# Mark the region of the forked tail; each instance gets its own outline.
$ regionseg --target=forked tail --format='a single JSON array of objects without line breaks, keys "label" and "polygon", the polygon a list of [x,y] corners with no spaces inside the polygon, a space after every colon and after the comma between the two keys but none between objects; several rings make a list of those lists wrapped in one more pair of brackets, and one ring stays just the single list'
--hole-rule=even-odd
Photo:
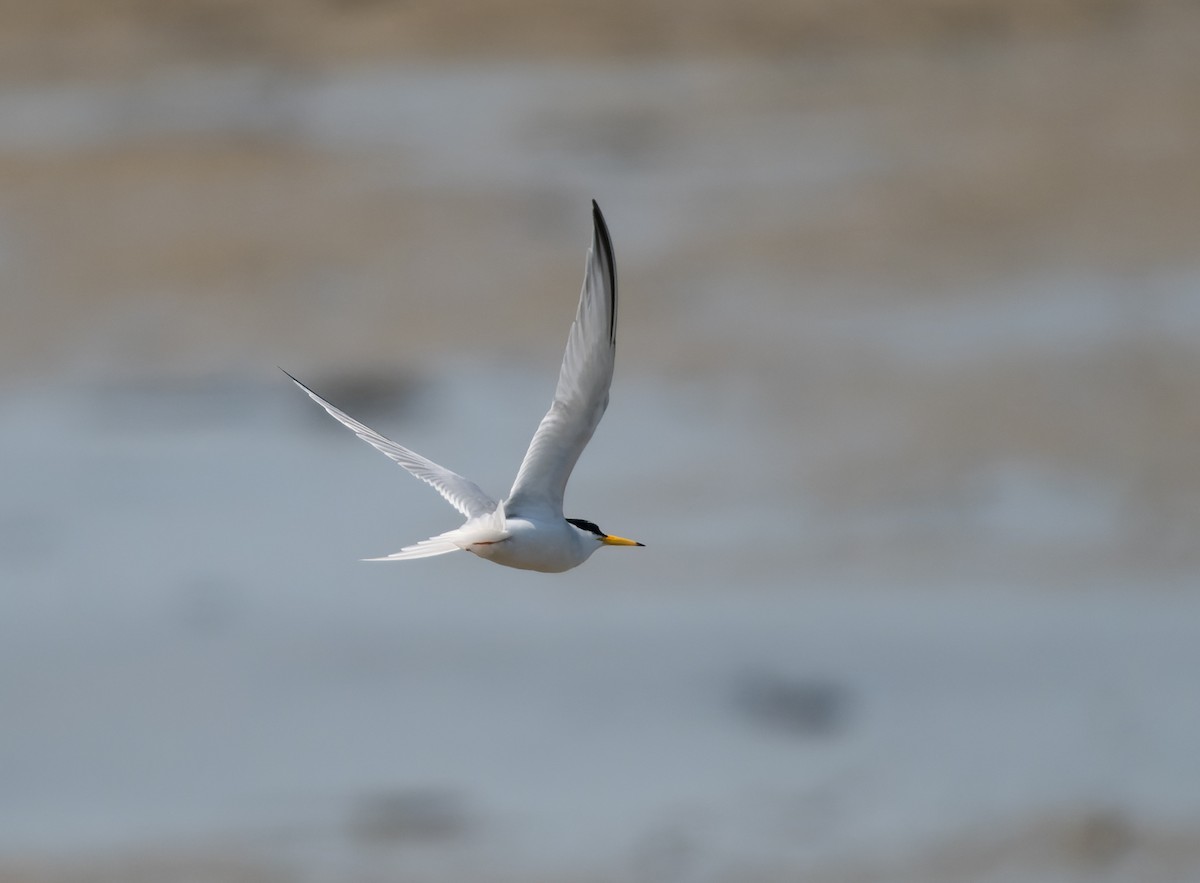
[{"label": "forked tail", "polygon": [[365,561],[388,561],[409,560],[435,556],[466,549],[473,544],[483,542],[495,542],[507,539],[510,535],[506,526],[506,519],[503,501],[496,506],[494,511],[486,515],[470,520],[461,527],[405,547],[398,552],[382,557],[361,559]]},{"label": "forked tail", "polygon": [[460,550],[463,548],[453,541],[445,538],[446,534],[435,537],[421,541],[413,545],[405,547],[400,551],[386,556],[362,559],[366,561],[390,561],[409,560],[436,556]]}]

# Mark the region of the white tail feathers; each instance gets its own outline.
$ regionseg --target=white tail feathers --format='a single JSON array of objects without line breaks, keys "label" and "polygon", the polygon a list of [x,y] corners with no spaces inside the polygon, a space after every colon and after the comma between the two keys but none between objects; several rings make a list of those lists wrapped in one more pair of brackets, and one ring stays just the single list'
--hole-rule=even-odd
[{"label": "white tail feathers", "polygon": [[388,561],[409,560],[436,556],[460,550],[466,550],[475,543],[493,543],[507,539],[510,535],[507,528],[503,501],[493,511],[470,520],[461,527],[405,547],[401,551],[386,556],[362,559],[366,561]]},{"label": "white tail feathers", "polygon": [[365,561],[388,561],[409,560],[436,556],[456,551],[460,551],[462,547],[452,541],[439,536],[422,541],[414,545],[405,547],[399,552],[381,557],[361,559]]},{"label": "white tail feathers", "polygon": [[449,552],[465,551],[476,542],[498,542],[509,538],[508,522],[504,516],[504,504],[502,500],[494,510],[478,517],[471,519],[461,527],[420,541],[414,546],[404,546],[400,552],[394,552],[381,558],[364,558],[363,561],[407,561],[417,558],[431,558],[435,555],[443,555]]}]

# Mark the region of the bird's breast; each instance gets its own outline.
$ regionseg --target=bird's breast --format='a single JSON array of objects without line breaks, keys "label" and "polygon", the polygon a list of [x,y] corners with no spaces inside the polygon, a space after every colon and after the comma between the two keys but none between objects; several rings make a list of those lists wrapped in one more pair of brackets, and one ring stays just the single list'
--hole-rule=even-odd
[{"label": "bird's breast", "polygon": [[510,533],[509,538],[493,542],[476,542],[466,548],[476,555],[497,564],[514,568],[544,572],[561,572],[579,565],[587,556],[581,553],[578,542],[568,529],[559,531],[549,527],[510,518],[507,527]]}]

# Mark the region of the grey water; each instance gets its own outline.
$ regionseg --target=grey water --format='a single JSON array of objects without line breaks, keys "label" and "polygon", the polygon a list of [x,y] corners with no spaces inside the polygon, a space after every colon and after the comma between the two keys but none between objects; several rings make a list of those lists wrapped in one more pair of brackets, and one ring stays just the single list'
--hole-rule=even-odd
[{"label": "grey water", "polygon": [[[578,264],[587,235],[585,186],[606,195],[623,270],[622,346],[610,410],[570,484],[569,513],[647,543],[643,550],[607,550],[560,578],[506,571],[463,554],[400,564],[360,563],[455,525],[456,515],[435,495],[320,414],[270,364],[278,360],[368,423],[502,495],[550,397],[561,340],[515,355],[508,340],[542,319],[540,302],[515,300],[490,339],[465,316],[424,338],[397,320],[392,352],[365,351],[379,266],[338,268],[339,287],[267,324],[304,324],[300,345],[269,336],[241,347],[255,302],[252,292],[206,324],[162,283],[162,309],[124,327],[123,312],[73,342],[76,354],[40,377],[5,379],[0,416],[0,857],[72,857],[157,849],[249,850],[311,879],[373,878],[397,870],[465,875],[582,872],[661,880],[715,879],[742,869],[851,867],[966,838],[1113,814],[1138,831],[1196,828],[1200,603],[1191,566],[1194,500],[1183,472],[1157,472],[1156,457],[1188,463],[1172,391],[1187,381],[1200,307],[1197,265],[1171,262],[1129,276],[1102,265],[1016,266],[948,295],[887,277],[797,275],[790,239],[760,247],[754,223],[819,224],[839,188],[868,187],[916,160],[881,148],[886,115],[871,107],[808,108],[789,91],[823,67],[712,62],[614,66],[416,65],[288,75],[269,69],[175,71],[120,85],[6,86],[0,94],[0,149],[41,155],[204,136],[295,144],[353,166],[384,153],[403,158],[351,182],[361,196],[539,192],[582,203]],[[124,351],[164,325],[204,361],[173,351],[141,361]],[[18,279],[34,261],[10,220],[0,227],[0,255]],[[68,325],[62,302],[26,296],[15,314]],[[438,307],[409,278],[384,278],[411,313]],[[1104,457],[1074,443],[1078,424],[1125,440]],[[1078,879],[1056,865],[1042,879]],[[575,295],[564,290],[563,334]]]}]

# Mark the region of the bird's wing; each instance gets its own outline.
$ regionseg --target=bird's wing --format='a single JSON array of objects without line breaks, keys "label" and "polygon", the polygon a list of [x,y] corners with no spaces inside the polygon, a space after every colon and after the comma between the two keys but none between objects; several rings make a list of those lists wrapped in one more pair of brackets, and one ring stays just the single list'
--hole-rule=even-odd
[{"label": "bird's wing", "polygon": [[333,417],[356,434],[360,438],[401,466],[413,475],[432,486],[452,505],[468,519],[492,513],[498,504],[473,482],[392,441],[349,416],[318,395],[290,374],[284,371],[294,383]]},{"label": "bird's wing", "polygon": [[561,516],[565,488],[571,472],[605,412],[614,368],[617,309],[617,284],[614,254],[607,226],[598,205],[593,201],[594,238],[587,256],[584,282],[576,316],[571,328],[553,402],[533,437],[507,501],[509,515],[535,508],[549,508]]}]

